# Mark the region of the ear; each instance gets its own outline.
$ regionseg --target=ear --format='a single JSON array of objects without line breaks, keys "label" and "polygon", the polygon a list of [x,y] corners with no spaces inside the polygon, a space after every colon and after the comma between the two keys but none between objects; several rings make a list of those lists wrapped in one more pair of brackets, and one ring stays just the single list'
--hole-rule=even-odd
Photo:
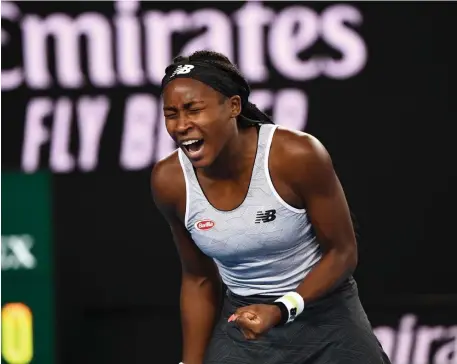
[{"label": "ear", "polygon": [[241,99],[238,95],[234,95],[236,96],[232,96],[229,100],[229,103],[231,111],[230,117],[232,118],[236,118],[241,112]]}]

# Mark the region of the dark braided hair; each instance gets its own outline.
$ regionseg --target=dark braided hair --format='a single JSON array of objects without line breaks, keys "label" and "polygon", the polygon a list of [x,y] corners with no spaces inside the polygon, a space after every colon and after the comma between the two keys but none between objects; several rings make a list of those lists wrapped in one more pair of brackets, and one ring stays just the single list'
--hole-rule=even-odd
[{"label": "dark braided hair", "polygon": [[[224,55],[215,51],[201,50],[202,51],[197,51],[187,57],[180,56],[173,58],[173,64],[168,67],[174,66],[177,64],[189,61],[196,61],[210,64],[220,69],[230,75],[233,81],[240,84],[243,87],[250,92],[250,87],[245,78],[234,64]],[[274,124],[273,119],[263,112],[254,104],[247,102],[243,107],[242,114],[238,118],[238,123],[242,126],[250,126],[262,124]],[[166,73],[169,68],[167,67]],[[226,98],[224,95],[224,101]]]}]

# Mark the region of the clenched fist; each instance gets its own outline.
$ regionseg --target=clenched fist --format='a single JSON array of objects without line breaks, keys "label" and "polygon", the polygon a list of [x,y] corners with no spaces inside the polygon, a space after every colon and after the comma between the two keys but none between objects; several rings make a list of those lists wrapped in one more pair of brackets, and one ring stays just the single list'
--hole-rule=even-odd
[{"label": "clenched fist", "polygon": [[281,312],[278,306],[267,304],[256,304],[239,308],[229,319],[228,322],[234,321],[238,325],[246,339],[256,339],[270,329],[278,324],[281,320]]}]

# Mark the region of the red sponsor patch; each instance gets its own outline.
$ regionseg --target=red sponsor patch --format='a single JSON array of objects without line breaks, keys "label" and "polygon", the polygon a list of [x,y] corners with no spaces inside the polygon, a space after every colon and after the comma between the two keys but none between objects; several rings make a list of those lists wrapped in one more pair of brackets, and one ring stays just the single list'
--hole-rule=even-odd
[{"label": "red sponsor patch", "polygon": [[197,221],[195,224],[196,229],[199,230],[208,230],[214,227],[215,225],[214,221],[208,219],[204,219],[204,220]]}]

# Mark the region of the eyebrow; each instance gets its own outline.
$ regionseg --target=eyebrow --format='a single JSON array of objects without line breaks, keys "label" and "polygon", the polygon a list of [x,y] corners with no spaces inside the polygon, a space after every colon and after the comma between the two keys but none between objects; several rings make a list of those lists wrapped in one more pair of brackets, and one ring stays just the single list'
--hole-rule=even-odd
[{"label": "eyebrow", "polygon": [[[196,104],[204,103],[204,101],[200,100],[195,100],[188,102],[184,104],[183,103],[183,108],[186,109],[187,109]],[[165,111],[176,111],[178,108],[174,106],[164,106],[163,109]]]}]

